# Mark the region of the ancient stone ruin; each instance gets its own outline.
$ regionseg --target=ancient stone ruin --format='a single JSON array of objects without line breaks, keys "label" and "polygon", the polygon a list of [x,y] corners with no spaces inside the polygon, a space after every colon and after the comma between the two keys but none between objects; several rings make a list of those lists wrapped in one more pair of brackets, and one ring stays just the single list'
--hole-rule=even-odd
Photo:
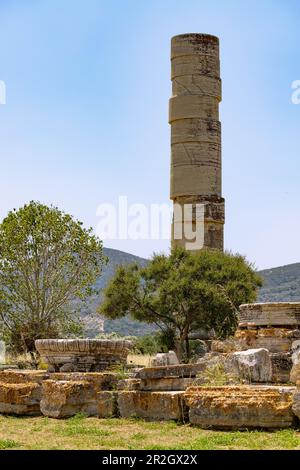
[{"label": "ancient stone ruin", "polygon": [[[204,339],[203,353],[194,364],[180,364],[174,352],[160,353],[153,359],[152,366],[135,371],[131,369],[121,374],[110,367],[120,364],[125,366],[131,343],[123,340],[59,339],[41,339],[36,341],[36,348],[48,366],[48,370],[0,370],[0,413],[20,415],[42,415],[54,418],[66,418],[80,413],[101,418],[120,417],[138,417],[149,420],[175,420],[211,429],[285,428],[299,425],[300,413],[300,302],[246,304],[240,306],[238,327],[233,338],[225,341]],[[218,108],[221,97],[221,86],[219,70],[219,42],[216,37],[202,34],[185,34],[172,38],[172,75],[173,95],[170,101],[170,119],[172,135],[171,199],[180,205],[203,203],[205,207],[204,216],[204,247],[223,249],[224,201],[221,194],[221,136]],[[222,375],[223,384],[217,385],[209,382],[209,377],[217,376],[218,370]],[[174,215],[173,228],[182,223]],[[192,223],[196,223],[198,213],[194,210]],[[187,248],[188,239],[181,242]]]},{"label": "ancient stone ruin", "polygon": [[[222,197],[221,178],[221,124],[219,120],[219,104],[221,100],[221,89],[219,47],[219,38],[206,34],[182,34],[172,38],[171,45],[171,66],[172,94],[169,107],[169,122],[171,126],[171,185],[170,196],[174,204],[173,229],[172,228],[173,245],[182,245],[188,249],[198,249],[205,247],[223,249],[224,201]],[[191,244],[192,240],[187,239],[183,226],[185,205],[192,205],[192,228],[195,233],[196,223],[201,215],[204,226],[204,238],[200,247]],[[202,205],[203,214],[199,214],[199,204]],[[183,238],[176,237],[183,234]]]},{"label": "ancient stone ruin", "polygon": [[127,356],[132,346],[131,342],[126,340],[90,339],[40,339],[35,342],[36,349],[49,366],[48,369],[51,372],[64,372],[83,371],[87,372],[94,371],[101,371],[107,369],[109,366],[126,363]]},{"label": "ancient stone ruin", "polygon": [[279,303],[258,303],[241,305],[239,311],[239,321],[238,328],[235,334],[235,339],[237,343],[242,349],[257,348],[264,348],[268,350],[273,369],[272,382],[290,382],[290,375],[293,364],[293,352],[300,344],[300,302],[281,302]]},{"label": "ancient stone ruin", "polygon": [[[49,365],[49,371],[17,370],[7,370],[0,372],[0,413],[20,415],[42,415],[54,418],[66,418],[80,413],[101,418],[118,417],[137,417],[148,420],[173,420],[213,429],[232,429],[259,428],[270,429],[291,427],[297,425],[300,415],[300,372],[299,313],[300,303],[244,304],[240,309],[238,330],[233,338],[225,341],[207,340],[208,351],[197,363],[179,364],[174,352],[156,356],[153,366],[121,374],[108,369],[112,364],[125,363],[131,344],[125,341],[91,340],[37,340],[37,348]],[[217,386],[206,383],[211,367],[223,367],[227,383]],[[158,363],[165,363],[168,365],[154,365]],[[90,372],[97,369],[102,372]]]}]

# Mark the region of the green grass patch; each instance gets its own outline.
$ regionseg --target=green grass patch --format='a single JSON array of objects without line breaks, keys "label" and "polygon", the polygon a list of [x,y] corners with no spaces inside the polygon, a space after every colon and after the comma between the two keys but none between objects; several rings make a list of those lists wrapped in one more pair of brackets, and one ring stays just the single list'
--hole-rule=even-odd
[{"label": "green grass patch", "polygon": [[13,440],[7,439],[0,439],[0,449],[2,450],[14,448],[22,446],[21,445],[21,444]]}]

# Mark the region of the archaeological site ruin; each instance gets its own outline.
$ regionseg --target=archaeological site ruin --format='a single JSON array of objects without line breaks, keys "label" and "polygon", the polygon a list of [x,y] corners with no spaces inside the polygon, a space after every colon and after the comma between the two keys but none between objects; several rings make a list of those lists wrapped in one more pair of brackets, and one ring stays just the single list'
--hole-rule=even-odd
[{"label": "archaeological site ruin", "polygon": [[[26,416],[42,415],[54,418],[65,418],[80,413],[101,418],[120,417],[137,417],[149,420],[173,420],[198,426],[204,429],[276,429],[296,426],[300,418],[300,302],[282,302],[240,305],[238,327],[233,337],[225,341],[214,339],[199,339],[204,351],[196,363],[181,364],[174,352],[158,354],[150,367],[126,367],[126,360],[131,348],[130,342],[114,340],[65,340],[41,339],[36,341],[36,347],[49,370],[1,370],[0,375],[0,413]],[[192,225],[195,226],[198,218],[197,203],[203,209],[204,235],[202,247],[223,250],[224,202],[221,185],[221,125],[219,119],[219,104],[221,100],[221,87],[218,37],[205,34],[183,34],[172,38],[171,50],[172,88],[169,119],[171,127],[171,198],[174,204],[173,245],[181,244],[189,250],[190,239],[176,239],[174,233],[182,231],[183,222],[175,208],[176,204],[183,208],[186,203],[192,205]],[[222,371],[223,384],[208,383],[208,371]]]}]

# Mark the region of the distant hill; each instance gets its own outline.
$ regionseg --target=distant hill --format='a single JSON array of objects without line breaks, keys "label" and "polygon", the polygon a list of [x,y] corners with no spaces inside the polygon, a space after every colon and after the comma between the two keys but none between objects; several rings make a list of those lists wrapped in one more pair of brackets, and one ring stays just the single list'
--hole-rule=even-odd
[{"label": "distant hill", "polygon": [[[104,318],[95,312],[101,300],[101,293],[100,296],[90,302],[82,309],[81,316],[85,325],[85,335],[88,337],[94,337],[104,331],[106,333],[115,332],[124,335],[128,335],[141,336],[154,331],[154,328],[150,325],[135,321],[129,317],[113,320],[104,319]],[[95,287],[101,292],[113,275],[118,265],[136,263],[143,267],[147,264],[147,260],[131,254],[114,249],[104,248],[104,255],[108,257],[109,261],[107,265],[105,266],[101,275],[97,281]]]},{"label": "distant hill", "polygon": [[259,274],[264,278],[264,285],[260,291],[259,298],[258,300],[262,302],[273,301],[300,301],[300,263],[296,263],[280,267],[259,271]]},{"label": "distant hill", "polygon": [[[259,292],[258,301],[262,302],[273,301],[300,301],[300,263],[259,271],[264,280],[264,285]],[[114,320],[109,320],[105,319],[96,313],[96,309],[101,301],[101,294],[99,298],[95,299],[86,306],[82,311],[81,315],[85,324],[85,335],[89,337],[94,337],[103,331],[108,333],[113,331],[123,335],[130,335],[141,336],[152,332],[156,329],[150,325],[132,320],[130,317]],[[123,264],[129,264],[135,262],[142,266],[147,265],[147,259],[114,249],[104,248],[104,254],[108,257],[109,262],[104,269],[96,284],[97,289],[102,290],[113,275],[117,266]]]}]

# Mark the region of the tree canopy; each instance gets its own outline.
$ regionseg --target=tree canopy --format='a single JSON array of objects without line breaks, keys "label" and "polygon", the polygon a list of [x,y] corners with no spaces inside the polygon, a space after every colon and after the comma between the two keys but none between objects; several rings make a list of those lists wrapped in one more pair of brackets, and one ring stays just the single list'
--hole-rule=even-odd
[{"label": "tree canopy", "polygon": [[80,222],[55,207],[50,207],[33,201],[18,210],[12,210],[0,225],[0,326],[2,335],[15,352],[34,352],[34,340],[38,338],[59,337],[78,330],[78,325],[70,307],[75,298],[85,299],[93,293],[93,285],[100,273],[105,259],[102,250],[102,242],[91,233],[91,229],[85,229]]},{"label": "tree canopy", "polygon": [[186,354],[189,355],[189,336],[191,332],[200,329],[214,329],[218,338],[224,338],[233,333],[237,323],[237,309],[240,304],[256,300],[257,289],[262,283],[261,279],[256,273],[253,266],[242,256],[213,250],[202,250],[198,252],[189,252],[181,248],[175,248],[169,256],[162,254],[154,255],[147,266],[142,268],[135,264],[119,267],[104,292],[104,301],[100,307],[99,312],[110,318],[119,318],[129,313],[137,320],[156,324],[164,333],[168,337],[172,333],[178,336],[181,342],[186,348]]}]

